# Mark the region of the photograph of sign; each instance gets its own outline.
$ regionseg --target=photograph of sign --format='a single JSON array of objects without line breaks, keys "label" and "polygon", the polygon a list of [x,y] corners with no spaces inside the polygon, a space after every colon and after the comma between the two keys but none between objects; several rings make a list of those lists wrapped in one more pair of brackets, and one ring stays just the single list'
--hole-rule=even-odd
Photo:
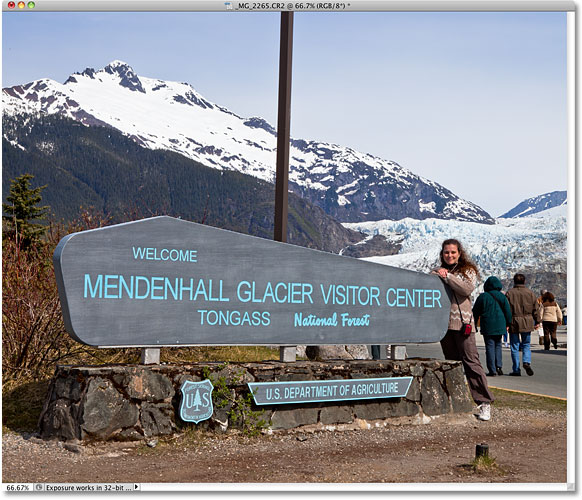
[{"label": "photograph of sign", "polygon": [[70,234],[63,238],[54,252],[55,273],[67,331],[79,342],[100,347],[207,345],[273,345],[369,344],[438,342],[447,330],[450,302],[442,282],[438,277],[241,234],[164,216]]},{"label": "photograph of sign", "polygon": [[180,388],[182,395],[182,399],[180,409],[180,416],[182,420],[191,422],[198,423],[211,417],[213,413],[212,396],[213,386],[209,379],[199,382],[185,381]]},{"label": "photograph of sign", "polygon": [[405,397],[412,381],[412,377],[403,377],[376,378],[337,380],[307,381],[248,383],[248,386],[252,393],[256,404],[261,405],[320,402],[354,400],[384,398]]}]

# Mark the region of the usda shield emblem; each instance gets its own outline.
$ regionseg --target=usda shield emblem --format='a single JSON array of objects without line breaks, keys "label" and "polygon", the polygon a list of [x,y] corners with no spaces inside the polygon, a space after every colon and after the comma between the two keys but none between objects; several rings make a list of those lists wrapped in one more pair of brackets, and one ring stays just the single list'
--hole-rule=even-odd
[{"label": "usda shield emblem", "polygon": [[180,416],[182,420],[196,423],[208,419],[213,413],[212,396],[213,386],[209,379],[199,382],[185,381],[180,388],[182,395],[182,401],[180,409]]}]

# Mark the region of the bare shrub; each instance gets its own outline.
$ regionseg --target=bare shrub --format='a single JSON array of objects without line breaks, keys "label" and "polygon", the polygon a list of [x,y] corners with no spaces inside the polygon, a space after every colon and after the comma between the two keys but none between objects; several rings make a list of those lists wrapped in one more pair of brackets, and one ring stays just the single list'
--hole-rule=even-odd
[{"label": "bare shrub", "polygon": [[2,308],[3,347],[2,354],[3,385],[11,381],[38,379],[44,377],[54,365],[72,353],[76,347],[65,331],[51,261],[52,252],[48,245],[41,245],[30,251],[23,251],[13,238],[3,241],[2,278],[3,299]]},{"label": "bare shrub", "polygon": [[50,376],[57,363],[68,361],[77,361],[86,357],[99,357],[95,350],[74,341],[65,330],[53,267],[52,256],[57,244],[64,235],[73,232],[102,226],[108,224],[108,219],[90,209],[83,210],[78,220],[65,227],[61,225],[50,225],[44,239],[24,249],[18,239],[6,234],[2,243],[3,256],[2,261],[2,364],[3,386],[33,380],[39,380]]}]

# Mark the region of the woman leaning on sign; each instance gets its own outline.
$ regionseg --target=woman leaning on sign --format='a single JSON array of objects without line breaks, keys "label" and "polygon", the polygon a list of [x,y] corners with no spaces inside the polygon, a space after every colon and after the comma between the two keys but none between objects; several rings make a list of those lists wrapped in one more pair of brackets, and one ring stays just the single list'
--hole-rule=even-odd
[{"label": "woman leaning on sign", "polygon": [[479,359],[475,337],[475,326],[472,311],[471,295],[475,287],[479,274],[477,267],[469,258],[458,240],[448,239],[443,242],[440,254],[441,266],[430,273],[437,275],[442,279],[451,302],[448,329],[441,343],[445,359],[462,361],[465,373],[473,399],[480,408],[479,420],[490,420],[490,404],[495,400],[488,388],[486,376]]}]

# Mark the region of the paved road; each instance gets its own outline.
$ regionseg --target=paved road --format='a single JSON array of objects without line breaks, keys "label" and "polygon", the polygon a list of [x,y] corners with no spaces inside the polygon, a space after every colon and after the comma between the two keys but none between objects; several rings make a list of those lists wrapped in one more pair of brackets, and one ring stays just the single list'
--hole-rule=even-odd
[{"label": "paved road", "polygon": [[[531,365],[534,372],[534,376],[527,376],[522,368],[522,377],[500,376],[488,377],[489,386],[563,398],[567,398],[567,336],[566,331],[563,327],[558,330],[558,341],[560,346],[557,350],[552,347],[550,351],[544,351],[542,346],[537,343],[537,339],[533,339],[535,343],[532,343],[532,361]],[[407,357],[421,357],[443,359],[442,351],[438,342],[431,344],[407,344]],[[477,333],[477,344],[482,365],[486,368],[485,348],[482,335]],[[511,372],[510,348],[503,348],[503,371],[507,374]],[[574,335],[571,330],[570,335]]]}]

